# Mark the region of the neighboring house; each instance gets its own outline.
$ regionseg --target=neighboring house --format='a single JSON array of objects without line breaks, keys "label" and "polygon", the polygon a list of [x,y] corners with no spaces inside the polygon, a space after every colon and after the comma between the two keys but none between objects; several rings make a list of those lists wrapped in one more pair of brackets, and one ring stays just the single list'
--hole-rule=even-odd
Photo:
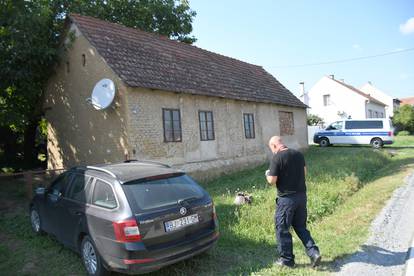
[{"label": "neighboring house", "polygon": [[[188,171],[206,171],[199,175],[207,176],[207,171],[217,173],[263,162],[268,154],[268,139],[273,135],[281,135],[289,146],[299,149],[307,148],[306,115],[306,106],[272,76],[261,67],[207,51],[187,44],[171,40],[166,37],[79,15],[70,15],[67,26],[70,33],[67,37],[60,64],[48,84],[45,103],[46,117],[48,121],[48,168],[56,168],[77,165],[121,161],[125,159],[147,159],[165,162]],[[115,82],[116,96],[112,106],[102,111],[95,110],[87,101],[96,82],[107,77]]]},{"label": "neighboring house", "polygon": [[400,103],[401,101],[400,105],[410,105],[414,106],[414,97],[407,97],[409,98],[404,98],[400,99]]},{"label": "neighboring house", "polygon": [[384,118],[386,105],[380,101],[368,95],[354,87],[346,83],[342,80],[336,80],[333,75],[323,77],[308,91],[309,105],[310,109],[308,113],[317,115],[324,120],[325,124],[329,124],[337,120],[347,118],[357,119],[374,118]]},{"label": "neighboring house", "polygon": [[385,118],[389,118],[393,116],[395,110],[399,107],[400,101],[399,99],[391,97],[391,96],[380,90],[377,87],[373,86],[371,82],[368,82],[359,89],[363,92],[386,104],[386,108],[385,113],[386,113]]}]

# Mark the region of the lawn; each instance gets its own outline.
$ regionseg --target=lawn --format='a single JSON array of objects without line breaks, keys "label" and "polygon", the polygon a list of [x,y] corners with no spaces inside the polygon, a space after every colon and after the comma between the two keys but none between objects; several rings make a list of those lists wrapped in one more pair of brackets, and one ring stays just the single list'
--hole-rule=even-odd
[{"label": "lawn", "polygon": [[[316,271],[308,266],[309,261],[298,239],[294,234],[294,243],[297,266],[294,270],[282,269],[273,265],[273,261],[277,258],[273,219],[275,194],[275,189],[266,184],[263,176],[266,165],[219,178],[203,185],[214,198],[220,224],[221,237],[216,247],[208,253],[163,269],[151,275],[296,275],[325,274],[335,271],[335,261],[356,251],[359,245],[366,240],[370,223],[396,188],[403,184],[403,177],[414,170],[414,137],[396,137],[396,143],[381,150],[374,150],[368,147],[331,147],[327,148],[311,147],[305,154],[309,174],[307,178],[308,193],[309,227],[323,254],[323,265]],[[0,271],[8,275],[24,274],[49,275],[74,275],[85,274],[77,255],[66,249],[49,237],[36,237],[30,232],[28,218],[21,201],[21,193],[17,187],[10,192],[3,184],[0,188],[0,197],[15,201],[17,207],[0,209]],[[253,204],[237,207],[232,204],[236,191],[245,191],[254,195]]]}]

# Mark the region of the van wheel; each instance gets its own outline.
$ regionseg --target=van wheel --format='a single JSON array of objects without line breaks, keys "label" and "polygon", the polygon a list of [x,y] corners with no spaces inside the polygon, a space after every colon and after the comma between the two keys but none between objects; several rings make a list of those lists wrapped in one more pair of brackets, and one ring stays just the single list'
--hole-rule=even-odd
[{"label": "van wheel", "polygon": [[319,143],[320,146],[322,147],[326,147],[330,145],[330,143],[328,139],[329,138],[322,138]]},{"label": "van wheel", "polygon": [[383,141],[379,138],[373,138],[371,141],[371,145],[374,149],[378,149],[383,147]]},{"label": "van wheel", "polygon": [[102,258],[101,258],[92,241],[89,237],[90,236],[85,236],[82,241],[81,246],[81,255],[84,266],[87,272],[87,275],[100,276],[109,275],[110,273],[104,266],[102,262]]}]

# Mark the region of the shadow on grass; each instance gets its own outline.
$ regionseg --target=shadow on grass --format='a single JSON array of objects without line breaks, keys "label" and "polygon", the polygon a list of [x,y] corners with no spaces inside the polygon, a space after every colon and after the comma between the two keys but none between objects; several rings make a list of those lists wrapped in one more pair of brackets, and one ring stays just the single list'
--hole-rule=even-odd
[{"label": "shadow on grass", "polygon": [[389,267],[401,265],[405,264],[408,259],[410,258],[409,255],[410,250],[414,250],[413,248],[409,248],[408,251],[398,252],[388,250],[381,247],[370,245],[362,245],[359,251],[355,253],[341,255],[336,258],[336,261],[332,262],[323,262],[319,270],[333,272],[339,272],[344,266],[349,264],[356,263],[370,264],[382,267]]}]

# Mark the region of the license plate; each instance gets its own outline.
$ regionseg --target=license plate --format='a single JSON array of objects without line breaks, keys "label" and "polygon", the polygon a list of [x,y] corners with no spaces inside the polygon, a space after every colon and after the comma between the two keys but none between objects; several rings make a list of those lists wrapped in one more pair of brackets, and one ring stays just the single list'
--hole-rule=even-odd
[{"label": "license plate", "polygon": [[165,231],[168,232],[174,231],[189,225],[195,224],[199,222],[199,219],[198,214],[193,214],[195,215],[192,215],[184,217],[174,220],[165,222]]}]

